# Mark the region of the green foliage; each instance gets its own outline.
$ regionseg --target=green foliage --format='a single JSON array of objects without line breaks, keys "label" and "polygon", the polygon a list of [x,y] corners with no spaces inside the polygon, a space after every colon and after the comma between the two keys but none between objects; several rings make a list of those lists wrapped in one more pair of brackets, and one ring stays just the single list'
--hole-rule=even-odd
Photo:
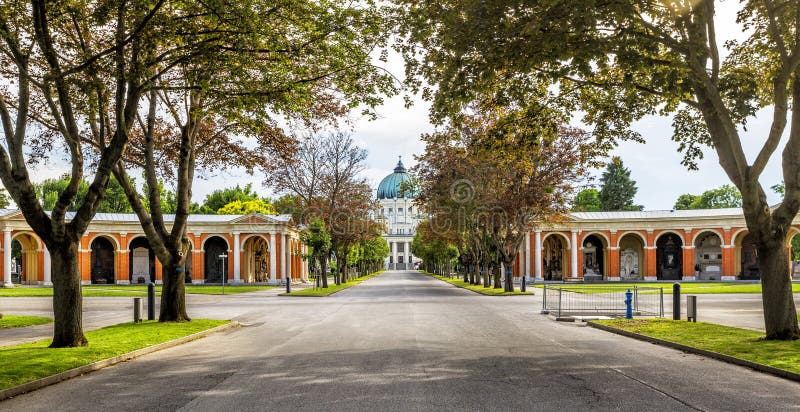
[{"label": "green foliage", "polygon": [[614,157],[608,164],[601,177],[601,188],[599,192],[599,198],[601,206],[601,210],[608,211],[618,211],[641,210],[644,208],[632,202],[638,190],[636,186],[636,182],[630,178],[630,170],[624,167],[622,160],[618,157]]},{"label": "green foliage", "polygon": [[324,221],[317,218],[313,218],[306,229],[301,232],[301,241],[309,247],[309,253],[312,260],[326,256],[331,249],[331,238],[330,234],[326,228]]},{"label": "green foliage", "polygon": [[579,191],[573,202],[572,210],[578,212],[589,212],[600,211],[602,210],[602,206],[599,195],[599,190],[592,188]]},{"label": "green foliage", "polygon": [[249,214],[250,213],[275,214],[275,210],[273,206],[265,200],[261,199],[256,199],[254,200],[249,200],[245,201],[237,200],[231,202],[216,211],[217,214],[222,215]]},{"label": "green foliage", "polygon": [[244,202],[256,200],[260,200],[259,195],[252,190],[252,184],[248,184],[243,188],[238,185],[234,186],[236,187],[215,190],[206,196],[204,201],[199,211],[204,214],[217,214],[220,209],[235,201]]},{"label": "green foliage", "polygon": [[285,194],[272,202],[272,204],[276,213],[281,214],[290,214],[295,217],[299,215],[302,211],[302,201],[296,196],[289,194]]},{"label": "green foliage", "polygon": [[[112,174],[109,180],[105,196],[97,211],[108,213],[132,213],[133,211],[121,186]],[[67,187],[70,180],[70,176],[66,174],[58,178],[50,178],[34,185],[34,186],[44,209],[49,211],[54,208],[60,195]],[[82,204],[90,185],[85,181],[81,181],[77,194],[67,210],[77,211],[78,207]]]},{"label": "green foliage", "polygon": [[730,208],[742,207],[742,196],[738,189],[731,185],[727,184],[718,188],[705,191],[701,195],[683,194],[677,200],[674,206],[675,210],[698,209],[707,209]]},{"label": "green foliage", "polygon": [[10,206],[10,199],[8,194],[6,190],[1,188],[0,189],[0,209],[7,208]]}]

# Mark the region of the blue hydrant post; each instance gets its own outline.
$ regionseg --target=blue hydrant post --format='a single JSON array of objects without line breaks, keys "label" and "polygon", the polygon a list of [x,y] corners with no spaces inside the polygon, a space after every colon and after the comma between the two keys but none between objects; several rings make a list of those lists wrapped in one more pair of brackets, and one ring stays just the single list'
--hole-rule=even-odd
[{"label": "blue hydrant post", "polygon": [[632,304],[632,298],[633,294],[629,288],[625,294],[626,314],[626,319],[632,319],[633,317]]}]

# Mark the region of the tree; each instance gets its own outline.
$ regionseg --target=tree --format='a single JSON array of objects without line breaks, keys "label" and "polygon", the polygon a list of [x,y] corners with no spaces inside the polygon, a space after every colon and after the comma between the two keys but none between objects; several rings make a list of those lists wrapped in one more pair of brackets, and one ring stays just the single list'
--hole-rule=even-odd
[{"label": "tree", "polygon": [[204,202],[200,209],[202,214],[217,214],[220,209],[234,201],[244,202],[258,200],[260,199],[259,195],[252,190],[252,184],[248,184],[243,188],[238,185],[232,188],[218,189],[206,195]]},{"label": "tree", "polygon": [[320,136],[306,136],[299,145],[295,153],[272,164],[266,170],[268,177],[264,184],[270,184],[277,192],[286,192],[294,197],[301,216],[297,221],[306,222],[318,217],[323,220],[331,236],[331,246],[328,259],[335,258],[339,269],[336,279],[337,284],[347,280],[347,258],[351,249],[363,241],[379,235],[381,227],[371,216],[378,209],[372,190],[364,178],[360,176],[365,167],[366,151],[357,146],[349,134],[337,131]]},{"label": "tree", "polygon": [[601,188],[599,192],[599,198],[601,205],[601,210],[610,211],[643,210],[642,206],[633,204],[633,200],[638,190],[636,186],[636,182],[630,178],[630,170],[624,167],[622,160],[618,157],[614,157],[607,165],[606,169],[601,176]]},{"label": "tree", "polygon": [[573,202],[572,210],[578,212],[591,212],[603,210],[600,199],[598,189],[590,188],[579,191]]},{"label": "tree", "polygon": [[327,288],[327,266],[331,245],[331,239],[324,222],[318,218],[313,218],[309,223],[308,228],[301,232],[301,241],[308,247],[309,253],[308,257],[309,265],[316,272],[317,281],[322,283],[322,287]]},{"label": "tree", "polygon": [[686,209],[707,209],[730,208],[742,207],[742,200],[741,195],[738,190],[734,186],[726,184],[716,189],[711,189],[704,192],[700,195],[685,194],[680,196],[673,207],[677,210]]},{"label": "tree", "polygon": [[[183,269],[192,244],[185,233],[196,166],[211,170],[237,166],[249,171],[273,163],[273,158],[286,158],[294,151],[295,140],[291,127],[317,128],[334,123],[352,107],[362,107],[368,115],[381,100],[381,94],[393,94],[396,87],[391,76],[373,65],[370,51],[386,41],[381,31],[384,11],[372,5],[362,6],[339,0],[322,3],[302,0],[276,6],[264,0],[239,3],[211,0],[181,3],[188,18],[173,20],[176,29],[190,37],[184,61],[159,76],[156,80],[158,87],[147,96],[147,113],[140,122],[137,136],[139,143],[113,171],[120,181],[125,181],[126,167],[143,167],[148,188],[149,212],[142,202],[134,186],[124,185],[126,194],[163,269],[164,283],[161,296],[159,321],[187,321]],[[177,209],[169,226],[165,222],[156,185],[160,174],[173,177],[176,185]],[[257,144],[253,147],[235,138],[242,135],[253,138]]]},{"label": "tree", "polygon": [[251,213],[276,214],[273,205],[262,199],[252,200],[244,201],[236,200],[229,203],[218,210],[216,214],[224,215],[247,214]]},{"label": "tree", "polygon": [[[629,125],[649,114],[673,115],[673,139],[684,154],[683,165],[696,170],[704,148],[714,149],[723,170],[742,195],[744,216],[759,252],[766,339],[799,339],[800,333],[792,292],[785,242],[791,223],[800,208],[800,127],[794,127],[800,120],[800,1],[746,0],[740,3],[737,21],[742,30],[737,39],[723,39],[717,31],[714,0],[683,2],[648,2],[636,0],[596,3],[575,7],[574,2],[501,0],[492,2],[395,0],[401,15],[397,45],[407,58],[407,84],[414,90],[422,89],[433,102],[432,117],[441,120],[461,111],[489,89],[498,101],[524,105],[529,93],[537,93],[566,114],[583,113],[582,121],[592,127],[599,146],[611,147],[620,139],[644,140]],[[786,146],[780,156],[786,190],[782,204],[771,209],[759,179],[786,134]],[[767,107],[772,108],[772,124],[764,130],[762,147],[749,160],[742,144],[741,131],[758,110]]]},{"label": "tree", "polygon": [[[505,291],[514,291],[512,268],[525,235],[535,224],[558,216],[566,212],[568,203],[574,192],[574,183],[582,179],[596,156],[595,146],[589,143],[588,135],[580,130],[558,125],[560,119],[544,107],[536,106],[518,110],[491,107],[490,103],[477,109],[477,115],[465,114],[441,133],[425,136],[426,151],[416,169],[420,172],[421,187],[420,196],[426,211],[435,213],[443,209],[445,214],[450,214],[451,202],[445,199],[440,206],[434,203],[447,196],[465,204],[470,204],[468,208],[458,210],[457,214],[462,215],[469,209],[469,217],[456,220],[457,224],[469,221],[466,239],[475,245],[476,259],[480,265],[494,273],[494,286],[501,287],[501,263],[505,268]],[[462,232],[462,229],[448,227],[444,232]],[[441,155],[446,153],[460,156],[455,158]],[[464,200],[459,185],[464,185]]]},{"label": "tree", "polygon": [[681,194],[678,198],[673,206],[675,210],[681,210],[694,209],[693,206],[699,202],[699,196],[690,194]]},{"label": "tree", "polygon": [[[153,45],[169,30],[164,19],[164,1],[148,2],[87,3],[5,0],[0,5],[0,64],[4,69],[0,75],[0,122],[6,143],[0,151],[0,179],[32,229],[48,248],[52,259],[54,291],[53,298],[54,322],[52,347],[84,346],[87,342],[82,330],[82,300],[78,260],[79,240],[102,202],[112,169],[124,151],[131,128],[135,121],[141,95],[148,88],[156,66],[169,63],[171,55],[154,53]],[[49,214],[41,205],[27,168],[30,162],[47,157],[52,152],[64,157],[70,166],[70,179]],[[67,222],[66,213],[74,202],[87,170],[93,174],[85,195]],[[106,112],[99,116],[98,107],[108,108]]]}]

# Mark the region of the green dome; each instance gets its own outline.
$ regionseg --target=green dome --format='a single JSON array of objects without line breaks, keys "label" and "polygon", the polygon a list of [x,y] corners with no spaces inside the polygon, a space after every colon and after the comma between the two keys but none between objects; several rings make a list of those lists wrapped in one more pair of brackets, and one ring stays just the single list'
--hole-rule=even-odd
[{"label": "green dome", "polygon": [[401,195],[401,186],[405,181],[410,183],[411,177],[407,172],[400,159],[397,165],[395,168],[393,173],[385,177],[380,183],[377,190],[377,198],[380,199],[403,198],[413,198],[414,194],[407,191]]}]

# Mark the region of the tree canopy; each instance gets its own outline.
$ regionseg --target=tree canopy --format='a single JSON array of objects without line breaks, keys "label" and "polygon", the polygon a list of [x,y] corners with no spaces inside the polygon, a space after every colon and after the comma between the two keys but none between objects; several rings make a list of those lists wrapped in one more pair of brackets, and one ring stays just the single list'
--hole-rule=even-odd
[{"label": "tree canopy", "polygon": [[742,198],[740,193],[736,187],[727,184],[717,188],[704,191],[701,195],[683,194],[677,199],[674,207],[677,210],[690,209],[707,209],[730,208],[742,207]]},{"label": "tree canopy", "polygon": [[[704,150],[714,150],[725,173],[742,194],[744,215],[751,235],[759,248],[766,335],[768,339],[796,339],[800,337],[784,242],[800,206],[800,96],[800,1],[745,0],[737,3],[737,36],[726,38],[717,29],[716,0],[674,2],[622,1],[577,3],[566,0],[544,1],[394,0],[399,17],[397,46],[407,61],[407,86],[432,101],[431,117],[440,122],[457,115],[489,94],[501,106],[523,106],[544,101],[567,117],[580,112],[582,122],[591,127],[598,146],[608,150],[621,140],[645,140],[630,125],[648,115],[672,115],[673,137],[687,167],[696,169]],[[782,204],[771,209],[759,179],[786,134],[786,147],[780,154],[786,190]],[[772,108],[770,127],[764,128],[758,153],[747,158],[741,133],[760,108]]]},{"label": "tree canopy", "polygon": [[636,183],[630,176],[631,171],[624,166],[622,160],[618,157],[613,157],[611,161],[607,164],[606,168],[601,177],[601,188],[598,195],[600,202],[601,211],[618,211],[643,210],[642,206],[633,204],[633,200],[638,190]]},{"label": "tree canopy", "polygon": [[592,188],[588,188],[578,192],[573,201],[572,210],[578,212],[591,212],[603,210],[599,195],[599,190]]}]

